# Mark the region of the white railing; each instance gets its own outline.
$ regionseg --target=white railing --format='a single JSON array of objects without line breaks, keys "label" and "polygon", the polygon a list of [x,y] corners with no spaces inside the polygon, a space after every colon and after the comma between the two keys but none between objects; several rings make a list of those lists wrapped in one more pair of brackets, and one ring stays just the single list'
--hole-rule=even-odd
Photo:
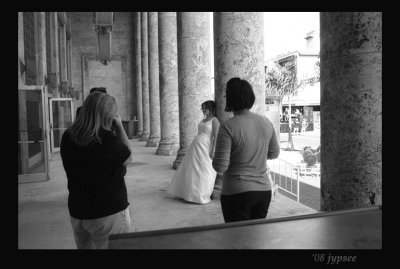
[{"label": "white railing", "polygon": [[[267,166],[271,176],[271,178],[274,183],[275,187],[279,188],[291,194],[296,197],[296,201],[299,202],[300,191],[299,176],[300,175],[299,171],[299,167],[295,166],[287,161],[278,158],[271,160],[267,160]],[[294,190],[294,185],[296,187]],[[295,181],[295,183],[292,182]]]},{"label": "white railing", "polygon": [[309,167],[306,162],[301,162],[299,166],[297,166],[299,171],[299,175],[300,175],[302,179],[300,179],[306,183],[308,183],[311,185],[316,185],[312,183],[314,183],[317,182],[319,187],[320,177],[320,163],[318,162],[313,166]]},{"label": "white railing", "polygon": [[308,167],[306,163],[302,162],[296,165],[288,162],[279,158],[272,160],[267,160],[267,166],[270,172],[271,178],[275,186],[273,190],[281,189],[287,192],[296,197],[296,201],[299,202],[300,198],[300,181],[306,184],[319,188],[320,186],[320,164],[318,163],[312,167]]}]

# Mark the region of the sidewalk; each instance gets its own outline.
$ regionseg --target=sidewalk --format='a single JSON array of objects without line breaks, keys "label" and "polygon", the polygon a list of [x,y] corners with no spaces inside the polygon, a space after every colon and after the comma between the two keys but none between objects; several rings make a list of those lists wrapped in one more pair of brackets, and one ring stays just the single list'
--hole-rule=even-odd
[{"label": "sidewalk", "polygon": [[[127,173],[125,178],[128,192],[128,198],[135,221],[136,231],[143,231],[194,226],[199,226],[224,223],[219,200],[212,200],[209,204],[199,205],[168,197],[165,190],[175,171],[172,166],[176,156],[160,156],[155,154],[156,147],[146,147],[146,142],[141,142],[136,139],[131,139],[134,155],[134,163],[128,166]],[[68,194],[66,177],[59,153],[53,155],[49,165],[50,180],[43,182],[18,184],[18,248],[23,249],[76,249],[69,217],[67,203]],[[316,211],[281,194],[277,194],[272,200],[269,209],[267,219],[315,213]]]},{"label": "sidewalk", "polygon": [[[293,132],[292,134],[294,149],[296,151],[302,151],[305,145],[306,146],[310,146],[314,149],[316,149],[320,144],[320,131],[321,130],[317,129],[313,131],[308,131],[304,133],[300,133],[299,135],[293,135]],[[288,133],[281,133],[280,136],[280,143],[281,149],[286,149],[288,146]],[[309,141],[304,141],[304,140],[308,140]]]}]

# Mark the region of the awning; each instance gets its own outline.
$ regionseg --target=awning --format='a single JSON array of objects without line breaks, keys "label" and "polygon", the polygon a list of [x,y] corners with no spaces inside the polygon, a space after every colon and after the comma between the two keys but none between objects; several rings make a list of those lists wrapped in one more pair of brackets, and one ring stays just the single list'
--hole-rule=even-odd
[{"label": "awning", "polygon": [[[308,85],[303,88],[300,88],[297,95],[295,96],[291,96],[291,105],[298,106],[319,106],[320,104],[320,82],[318,82],[313,85],[314,86]],[[285,96],[282,101],[283,106],[288,105],[288,98],[289,97]]]}]

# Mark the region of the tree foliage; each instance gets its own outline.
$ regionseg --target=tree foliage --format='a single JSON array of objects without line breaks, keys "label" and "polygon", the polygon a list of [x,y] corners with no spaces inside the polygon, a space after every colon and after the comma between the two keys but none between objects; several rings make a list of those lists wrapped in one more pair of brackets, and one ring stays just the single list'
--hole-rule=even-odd
[{"label": "tree foliage", "polygon": [[309,85],[313,86],[316,83],[320,81],[320,61],[315,62],[314,71],[311,75],[306,78],[303,78],[301,81],[302,85]]},{"label": "tree foliage", "polygon": [[276,95],[280,96],[281,100],[284,96],[289,95],[295,95],[297,88],[295,87],[296,83],[296,79],[295,64],[294,62],[289,65],[285,66],[280,65],[276,62],[272,67],[268,69],[266,76],[266,84],[267,90],[269,94],[267,95]]},{"label": "tree foliage", "polygon": [[319,60],[315,65],[314,75],[313,73],[308,77],[300,80],[297,78],[296,71],[297,69],[296,62],[293,58],[293,60],[289,61],[286,66],[282,66],[276,63],[268,69],[265,80],[266,84],[267,95],[279,95],[282,101],[284,96],[292,96],[296,94],[300,88],[304,87],[308,84],[312,86],[316,83],[320,81],[320,75]]},{"label": "tree foliage", "polygon": [[[279,65],[281,64],[276,63],[271,67],[267,70],[265,82],[266,82],[266,96],[271,95],[275,95],[280,96],[280,103],[282,106],[282,100],[286,95],[288,98],[288,109],[289,115],[292,115],[291,108],[290,97],[296,95],[299,89],[304,87],[308,84],[312,86],[320,80],[320,75],[319,60],[315,66],[314,73],[307,77],[299,80],[297,77],[297,63],[294,57],[287,60],[285,66]],[[293,139],[292,140],[291,127],[292,125],[291,120],[291,116],[289,116],[289,121],[288,144],[288,150],[294,150]]]}]

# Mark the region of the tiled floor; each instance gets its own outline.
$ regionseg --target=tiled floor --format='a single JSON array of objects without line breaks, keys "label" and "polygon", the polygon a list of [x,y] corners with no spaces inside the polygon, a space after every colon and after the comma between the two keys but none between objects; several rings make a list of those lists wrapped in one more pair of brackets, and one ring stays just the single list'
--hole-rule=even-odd
[{"label": "tiled floor", "polygon": [[[129,166],[125,177],[131,209],[135,220],[136,231],[141,231],[206,225],[223,223],[223,219],[219,200],[212,200],[209,204],[203,205],[194,204],[168,197],[164,191],[175,171],[171,168],[176,156],[163,156],[155,155],[156,148],[146,147],[146,142],[141,142],[136,139],[131,139],[135,158],[135,163]],[[74,249],[75,245],[68,213],[67,200],[68,194],[66,177],[59,154],[54,154],[50,164],[50,180],[43,182],[18,184],[18,248],[23,249]],[[271,202],[267,219],[315,213],[316,211],[279,193]]]}]

